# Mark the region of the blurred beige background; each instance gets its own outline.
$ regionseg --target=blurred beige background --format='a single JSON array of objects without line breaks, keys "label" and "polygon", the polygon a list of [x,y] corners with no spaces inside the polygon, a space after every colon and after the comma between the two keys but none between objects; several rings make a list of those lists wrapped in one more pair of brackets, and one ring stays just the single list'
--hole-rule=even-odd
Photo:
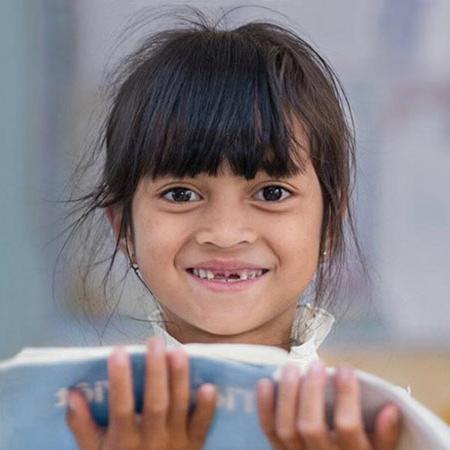
[{"label": "blurred beige background", "polygon": [[[371,269],[372,284],[365,283],[356,272],[350,275],[335,311],[339,320],[323,347],[323,358],[330,364],[346,361],[411,389],[413,395],[450,422],[450,149],[450,58],[447,47],[450,41],[450,2],[443,0],[426,1],[324,0],[254,1],[285,14],[307,40],[311,41],[334,66],[350,99],[356,120],[359,176],[355,197],[361,241]],[[62,240],[52,241],[62,229],[62,206],[54,202],[63,198],[73,163],[95,129],[95,111],[101,110],[100,90],[106,64],[120,56],[140,35],[132,37],[117,51],[113,49],[128,21],[144,6],[159,4],[155,1],[135,0],[6,0],[0,4],[2,67],[0,73],[2,142],[1,177],[0,330],[0,359],[13,355],[23,346],[80,345],[143,340],[146,332],[145,324],[127,321],[127,315],[146,316],[146,295],[133,279],[127,279],[123,298],[111,319],[100,312],[93,320],[101,335],[79,314],[80,281],[76,271],[62,278],[52,272]],[[284,19],[268,11],[249,8],[233,15],[239,20],[246,18]],[[184,1],[217,14],[219,6],[232,7],[244,2]],[[96,303],[95,288],[87,300]]]}]

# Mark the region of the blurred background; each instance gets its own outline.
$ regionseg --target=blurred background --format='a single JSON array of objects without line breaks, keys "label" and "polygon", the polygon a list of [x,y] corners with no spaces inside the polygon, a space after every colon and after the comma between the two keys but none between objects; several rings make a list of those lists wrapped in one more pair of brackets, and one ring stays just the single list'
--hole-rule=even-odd
[{"label": "blurred background", "polygon": [[[443,0],[342,0],[338,3],[331,0],[254,1],[288,16],[291,24],[330,61],[342,82],[354,111],[358,149],[358,181],[355,193],[356,213],[361,243],[370,268],[372,283],[365,282],[356,270],[347,279],[337,323],[322,347],[322,357],[330,364],[346,361],[410,389],[413,395],[450,422],[450,112],[450,2]],[[124,294],[111,315],[94,306],[101,296],[94,286],[87,297],[81,292],[79,272],[58,270],[56,257],[64,241],[56,236],[62,231],[64,206],[56,202],[66,197],[70,176],[79,156],[95,132],[98,112],[102,110],[101,90],[106,68],[130,48],[141,35],[130,36],[118,51],[116,47],[127,24],[146,7],[160,4],[149,0],[5,0],[0,3],[0,47],[2,51],[0,124],[2,128],[0,254],[0,360],[11,356],[25,346],[94,345],[144,341],[148,329],[146,324],[126,317],[145,317],[148,298],[131,273],[123,284]],[[247,8],[234,13],[229,22],[267,18],[287,22],[280,16],[260,8]],[[226,9],[246,3],[227,1],[184,1],[219,16],[221,6]],[[84,301],[92,305],[92,320],[85,319],[79,307]]]}]

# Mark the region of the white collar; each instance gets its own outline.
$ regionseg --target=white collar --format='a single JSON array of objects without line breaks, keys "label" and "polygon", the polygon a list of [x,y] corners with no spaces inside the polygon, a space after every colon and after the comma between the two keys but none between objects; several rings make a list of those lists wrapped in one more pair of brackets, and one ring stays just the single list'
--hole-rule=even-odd
[{"label": "white collar", "polygon": [[[329,333],[335,321],[334,316],[323,308],[313,306],[309,303],[305,304],[298,304],[296,313],[291,330],[291,339],[295,344],[291,346],[288,356],[288,360],[294,362],[304,369],[314,360],[318,359],[317,350],[326,337]],[[183,345],[166,331],[163,320],[160,308],[157,305],[148,316],[148,319],[152,321],[152,326],[154,335],[163,337],[167,345],[174,346],[181,346]]]}]

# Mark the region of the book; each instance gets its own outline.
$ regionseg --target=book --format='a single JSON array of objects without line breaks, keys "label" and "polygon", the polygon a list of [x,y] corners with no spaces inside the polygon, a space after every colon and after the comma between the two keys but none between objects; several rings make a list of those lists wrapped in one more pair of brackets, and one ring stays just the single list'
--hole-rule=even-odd
[{"label": "book", "polygon": [[[25,348],[15,356],[0,363],[0,450],[73,450],[78,447],[65,421],[68,388],[77,387],[85,394],[95,419],[100,424],[105,426],[108,422],[108,392],[107,359],[113,347],[81,347]],[[256,398],[256,384],[261,377],[271,377],[276,383],[281,374],[282,367],[287,361],[287,351],[269,346],[243,344],[184,344],[184,348],[189,356],[191,391],[191,410],[195,407],[193,394],[202,383],[210,382],[217,386],[219,395],[215,414],[204,446],[204,450],[270,450],[271,446],[260,427]],[[406,390],[372,374],[356,369],[355,373],[360,383],[362,408],[365,427],[367,431],[373,430],[375,416],[383,405],[392,401],[398,405],[402,413],[402,433],[396,450],[450,450],[450,427],[424,406],[410,396]],[[125,346],[131,357],[137,414],[142,410],[146,346]],[[334,394],[333,381],[334,367],[327,367],[326,404],[326,414],[328,423],[331,428]]]}]

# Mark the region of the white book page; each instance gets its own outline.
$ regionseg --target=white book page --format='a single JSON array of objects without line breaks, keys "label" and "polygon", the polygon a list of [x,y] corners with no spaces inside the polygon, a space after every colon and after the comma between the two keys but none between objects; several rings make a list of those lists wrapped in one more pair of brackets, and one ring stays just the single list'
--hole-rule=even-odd
[{"label": "white book page", "polygon": [[[201,356],[232,360],[258,364],[266,364],[279,365],[285,363],[288,353],[287,351],[276,347],[261,345],[235,344],[209,344],[191,343],[182,346],[190,356]],[[9,367],[17,365],[34,364],[42,364],[59,362],[87,360],[109,355],[115,346],[101,346],[99,347],[28,347],[24,348],[17,354],[11,358],[0,363],[0,370]],[[129,345],[125,347],[130,354],[146,353],[147,349],[145,345]],[[168,344],[167,349],[174,348]]]}]

